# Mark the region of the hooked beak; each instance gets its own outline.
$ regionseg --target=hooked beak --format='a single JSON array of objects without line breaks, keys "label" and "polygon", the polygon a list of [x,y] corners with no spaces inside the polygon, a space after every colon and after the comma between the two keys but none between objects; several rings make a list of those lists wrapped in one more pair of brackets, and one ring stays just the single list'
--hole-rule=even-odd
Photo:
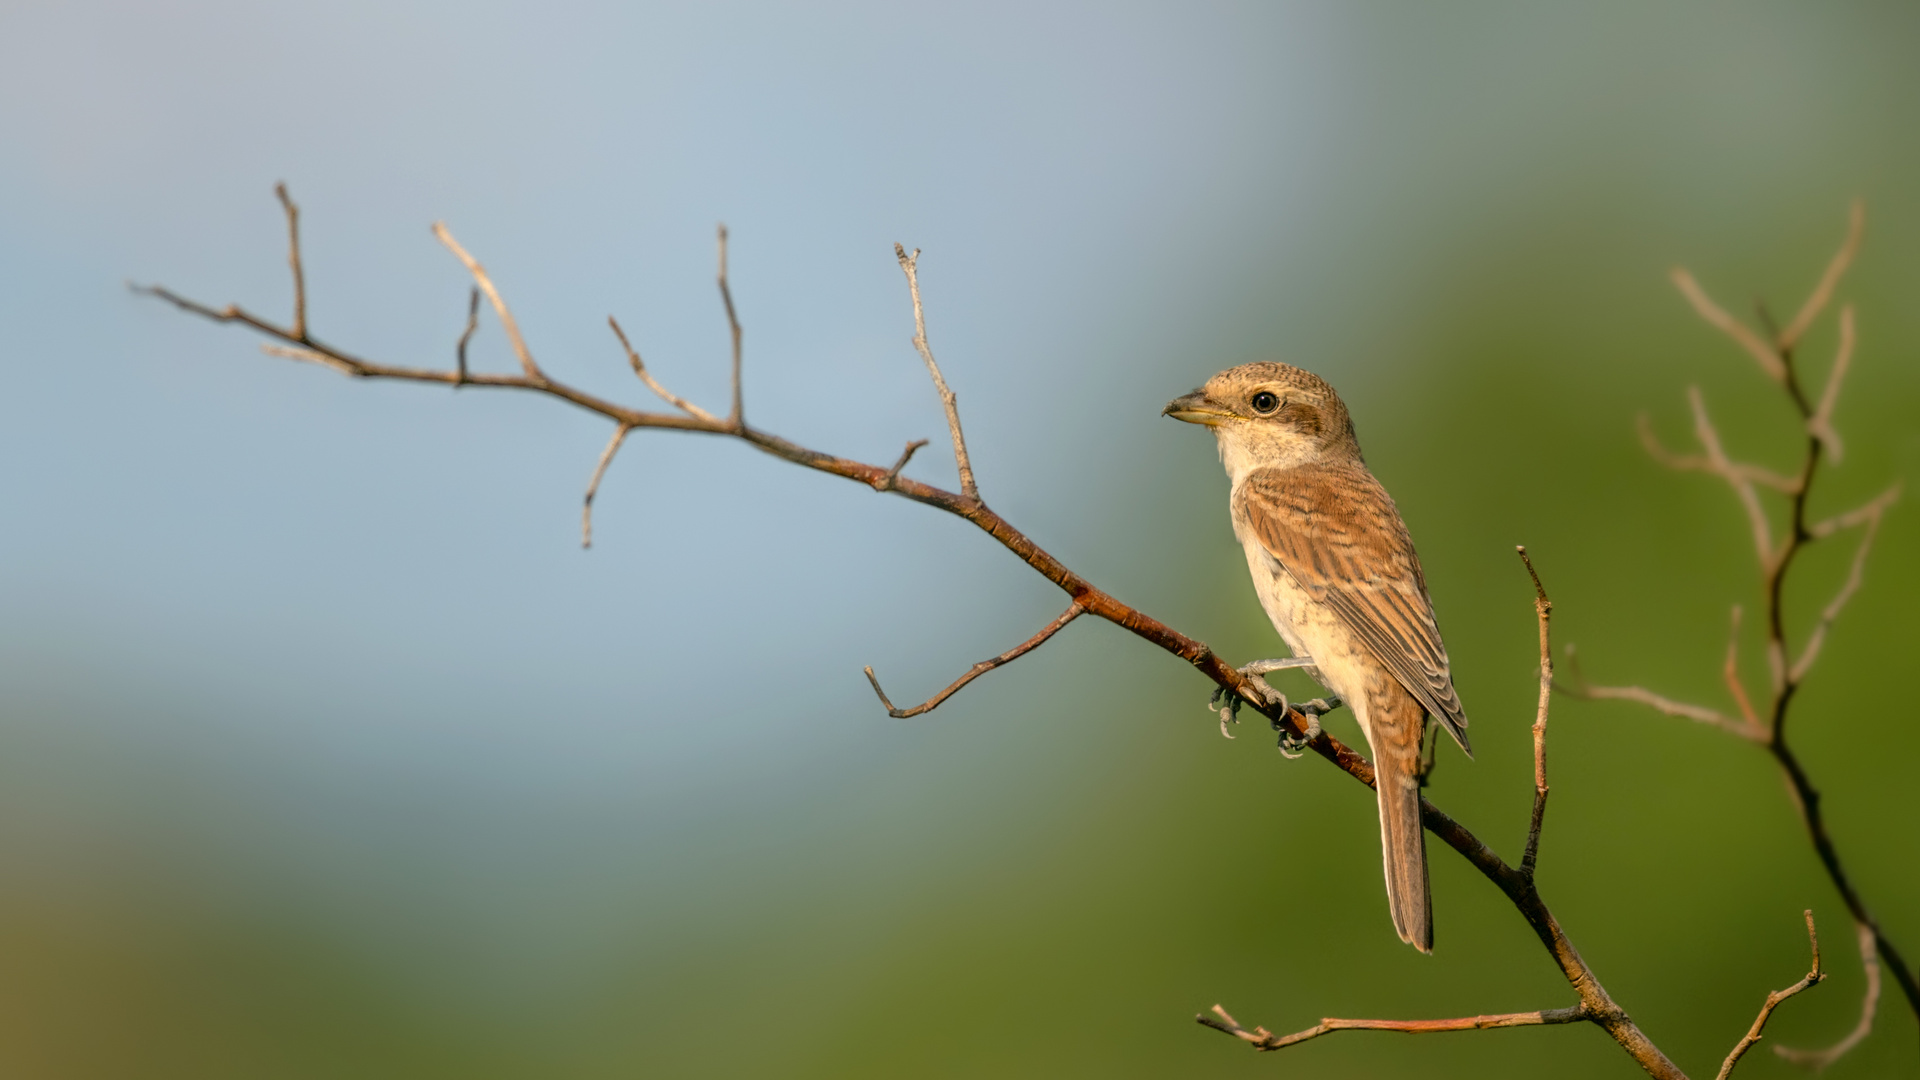
[{"label": "hooked beak", "polygon": [[1199,424],[1210,427],[1217,426],[1227,420],[1236,418],[1234,414],[1210,398],[1202,391],[1197,390],[1173,400],[1163,410],[1163,414],[1184,422]]}]

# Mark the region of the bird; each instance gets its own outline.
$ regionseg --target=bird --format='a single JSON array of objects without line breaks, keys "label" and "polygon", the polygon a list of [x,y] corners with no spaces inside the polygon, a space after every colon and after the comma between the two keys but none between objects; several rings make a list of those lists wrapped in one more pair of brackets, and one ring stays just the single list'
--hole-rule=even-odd
[{"label": "bird", "polygon": [[1420,804],[1421,746],[1429,721],[1440,723],[1471,759],[1468,725],[1413,542],[1395,503],[1365,463],[1347,408],[1330,384],[1306,370],[1283,363],[1259,362],[1227,369],[1165,407],[1162,415],[1211,428],[1231,484],[1230,515],[1261,605],[1294,657],[1256,662],[1240,669],[1276,705],[1286,700],[1263,681],[1266,672],[1296,666],[1333,692],[1353,711],[1373,755],[1389,911],[1398,937],[1423,953],[1432,953],[1433,921]]}]

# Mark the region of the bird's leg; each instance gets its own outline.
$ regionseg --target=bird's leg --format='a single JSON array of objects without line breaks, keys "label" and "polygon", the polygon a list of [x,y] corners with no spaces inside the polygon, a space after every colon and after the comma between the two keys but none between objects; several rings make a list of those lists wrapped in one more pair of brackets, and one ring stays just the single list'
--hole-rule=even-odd
[{"label": "bird's leg", "polygon": [[1292,657],[1256,661],[1237,669],[1241,674],[1263,691],[1267,699],[1266,703],[1283,705],[1287,702],[1285,696],[1265,682],[1265,675],[1272,672],[1294,668],[1305,668],[1314,666],[1313,658],[1305,656]]}]

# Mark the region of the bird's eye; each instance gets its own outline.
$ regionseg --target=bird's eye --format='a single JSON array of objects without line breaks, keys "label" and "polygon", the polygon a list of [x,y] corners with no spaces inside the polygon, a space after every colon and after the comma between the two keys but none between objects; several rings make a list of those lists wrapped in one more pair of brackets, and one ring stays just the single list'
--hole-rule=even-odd
[{"label": "bird's eye", "polygon": [[1262,414],[1270,414],[1279,406],[1279,400],[1274,393],[1266,391],[1261,391],[1252,396],[1250,403],[1255,412]]}]

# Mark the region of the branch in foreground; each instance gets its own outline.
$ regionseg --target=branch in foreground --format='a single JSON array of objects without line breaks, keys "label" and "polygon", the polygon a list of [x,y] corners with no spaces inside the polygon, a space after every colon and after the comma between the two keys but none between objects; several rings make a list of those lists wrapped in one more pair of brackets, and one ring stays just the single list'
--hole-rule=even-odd
[{"label": "branch in foreground", "polygon": [[[523,369],[519,375],[413,368],[371,362],[315,340],[302,326],[299,334],[233,306],[217,310],[157,286],[137,289],[204,318],[243,325],[282,345],[268,346],[284,355],[324,365],[355,377],[524,390],[563,400],[627,429],[662,428],[735,438],[782,460],[848,479],[951,513],[975,525],[1071,598],[1070,613],[1057,622],[1062,626],[1078,613],[1096,615],[1182,659],[1359,782],[1372,787],[1375,775],[1369,761],[1311,722],[1301,711],[1270,702],[1256,684],[1206,646],[1096,588],[986,506],[973,483],[955,402],[925,341],[924,316],[916,312],[916,345],[946,405],[963,491],[951,492],[899,475],[912,450],[890,469],[817,452],[748,426],[741,415],[739,380],[739,325],[726,284],[724,230],[721,241],[721,291],[735,347],[732,415],[720,421],[664,394],[681,412],[660,414],[623,407],[549,378],[536,366],[494,283],[442,225],[434,233],[456,254],[492,302]],[[1467,829],[1422,797],[1423,825],[1503,891],[1535,932],[1578,996],[1581,1016],[1602,1028],[1655,1078],[1684,1078],[1684,1074],[1654,1045],[1614,1001],[1568,939],[1536,889],[1532,874],[1509,865]],[[918,309],[919,292],[914,260],[901,249],[896,252],[907,275],[910,294]],[[629,358],[644,381],[654,387],[630,346]],[[601,455],[608,462],[624,438],[617,438]]]},{"label": "branch in foreground", "polygon": [[1195,1018],[1198,1023],[1241,1039],[1261,1051],[1280,1050],[1336,1031],[1355,1030],[1376,1030],[1420,1034],[1571,1023],[1591,1019],[1583,1006],[1528,1012],[1485,1015],[1446,1019],[1401,1021],[1397,1020],[1324,1018],[1313,1027],[1287,1035],[1276,1035],[1261,1026],[1250,1030],[1242,1027],[1222,1006],[1215,1004],[1211,1011],[1216,1015],[1198,1014]]},{"label": "branch in foreground", "polygon": [[1821,971],[1819,945],[1811,909],[1804,912],[1812,954],[1811,969],[1805,977],[1788,988],[1770,993],[1745,1037],[1736,1045],[1725,1060],[1716,1080],[1726,1080],[1745,1053],[1761,1039],[1763,1031],[1773,1012],[1781,1003],[1823,981],[1827,976]]}]

